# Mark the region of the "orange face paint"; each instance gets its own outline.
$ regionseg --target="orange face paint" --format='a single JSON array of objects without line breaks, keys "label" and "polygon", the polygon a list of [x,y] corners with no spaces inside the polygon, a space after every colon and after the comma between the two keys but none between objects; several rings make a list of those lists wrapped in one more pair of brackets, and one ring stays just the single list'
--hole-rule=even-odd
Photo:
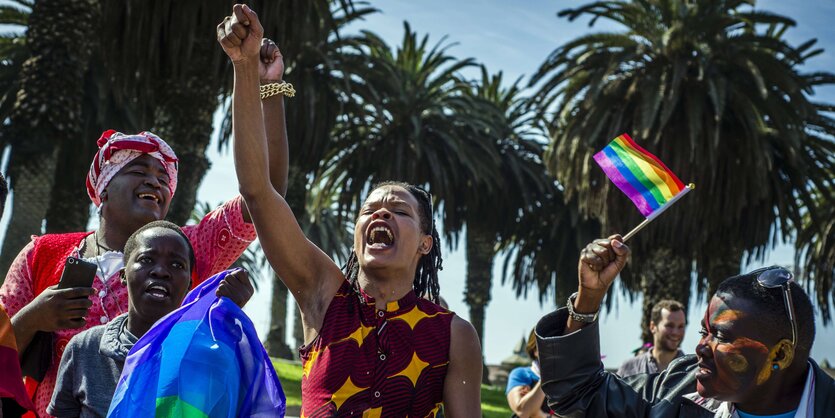
[{"label": "orange face paint", "polygon": [[720,311],[713,319],[713,323],[716,325],[720,325],[737,320],[744,316],[744,313],[736,310],[729,309],[725,309]]},{"label": "orange face paint", "polygon": [[758,341],[743,337],[741,337],[734,340],[733,344],[741,349],[751,349],[764,354],[768,353],[769,351],[768,347],[764,344]]},{"label": "orange face paint", "polygon": [[742,373],[749,369],[749,362],[742,350],[759,352],[764,354],[768,352],[767,346],[755,340],[744,337],[736,338],[731,344],[718,344],[715,350],[727,356],[723,359],[727,362],[727,365],[733,372]]},{"label": "orange face paint", "polygon": [[[732,400],[741,393],[747,393],[767,381],[771,374],[770,364],[767,360],[770,350],[765,344],[752,338],[746,331],[750,326],[747,311],[730,309],[725,298],[714,297],[705,313],[704,325],[705,335],[701,342],[704,352],[700,357],[706,362],[706,367],[712,368],[714,372],[701,379],[698,383],[700,392],[726,400]],[[749,336],[737,336],[741,334]]]}]

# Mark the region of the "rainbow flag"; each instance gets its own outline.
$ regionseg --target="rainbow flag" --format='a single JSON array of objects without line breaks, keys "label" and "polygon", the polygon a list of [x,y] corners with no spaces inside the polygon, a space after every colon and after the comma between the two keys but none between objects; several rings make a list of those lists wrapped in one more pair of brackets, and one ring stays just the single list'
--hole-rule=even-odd
[{"label": "rainbow flag", "polygon": [[229,272],[225,271],[210,278],[189,293],[180,308],[161,319],[134,345],[127,358],[108,412],[110,418],[171,417],[201,418],[208,417],[283,417],[285,412],[285,397],[276,373],[252,323],[243,311],[229,299],[216,297],[215,292],[221,281]]},{"label": "rainbow flag", "polygon": [[632,200],[644,217],[651,219],[661,213],[665,207],[670,205],[691,190],[691,186],[685,186],[679,179],[661,160],[638,145],[626,134],[621,134],[602,150],[594,155],[594,159],[616,186]]},{"label": "rainbow flag", "polygon": [[[34,412],[35,408],[25,388],[19,361],[19,355],[16,344],[15,336],[10,319],[2,306],[0,306],[0,371],[0,398],[6,398],[14,400],[17,404],[17,406],[12,405],[5,400],[0,408],[9,408],[0,411],[0,416],[2,416],[4,411],[10,413],[19,406]],[[22,409],[14,412],[23,413]]]}]

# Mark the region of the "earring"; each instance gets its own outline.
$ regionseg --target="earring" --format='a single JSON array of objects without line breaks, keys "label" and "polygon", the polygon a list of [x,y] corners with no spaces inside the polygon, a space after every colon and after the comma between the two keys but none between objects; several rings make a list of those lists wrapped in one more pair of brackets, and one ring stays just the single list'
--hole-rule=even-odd
[{"label": "earring", "polygon": [[779,370],[779,365],[775,363],[776,364],[773,364],[772,368],[774,371]]}]

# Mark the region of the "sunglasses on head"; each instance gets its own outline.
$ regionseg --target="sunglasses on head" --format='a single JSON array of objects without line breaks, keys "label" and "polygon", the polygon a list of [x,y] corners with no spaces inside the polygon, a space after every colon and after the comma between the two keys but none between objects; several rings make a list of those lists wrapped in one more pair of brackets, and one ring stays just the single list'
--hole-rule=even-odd
[{"label": "sunglasses on head", "polygon": [[757,281],[759,285],[765,288],[781,288],[787,314],[791,325],[792,333],[792,346],[795,347],[797,340],[797,322],[791,293],[790,284],[794,281],[792,273],[786,269],[778,266],[774,266],[752,272],[757,274]]}]

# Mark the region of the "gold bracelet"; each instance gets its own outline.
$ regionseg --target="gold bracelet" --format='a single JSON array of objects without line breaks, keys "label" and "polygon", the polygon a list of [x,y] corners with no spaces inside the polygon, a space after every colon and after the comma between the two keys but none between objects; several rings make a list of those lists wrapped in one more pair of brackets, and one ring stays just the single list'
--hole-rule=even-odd
[{"label": "gold bracelet", "polygon": [[292,84],[284,81],[279,82],[275,82],[263,85],[260,86],[260,97],[262,100],[266,98],[281,94],[285,96],[290,98],[294,97],[296,92]]}]

